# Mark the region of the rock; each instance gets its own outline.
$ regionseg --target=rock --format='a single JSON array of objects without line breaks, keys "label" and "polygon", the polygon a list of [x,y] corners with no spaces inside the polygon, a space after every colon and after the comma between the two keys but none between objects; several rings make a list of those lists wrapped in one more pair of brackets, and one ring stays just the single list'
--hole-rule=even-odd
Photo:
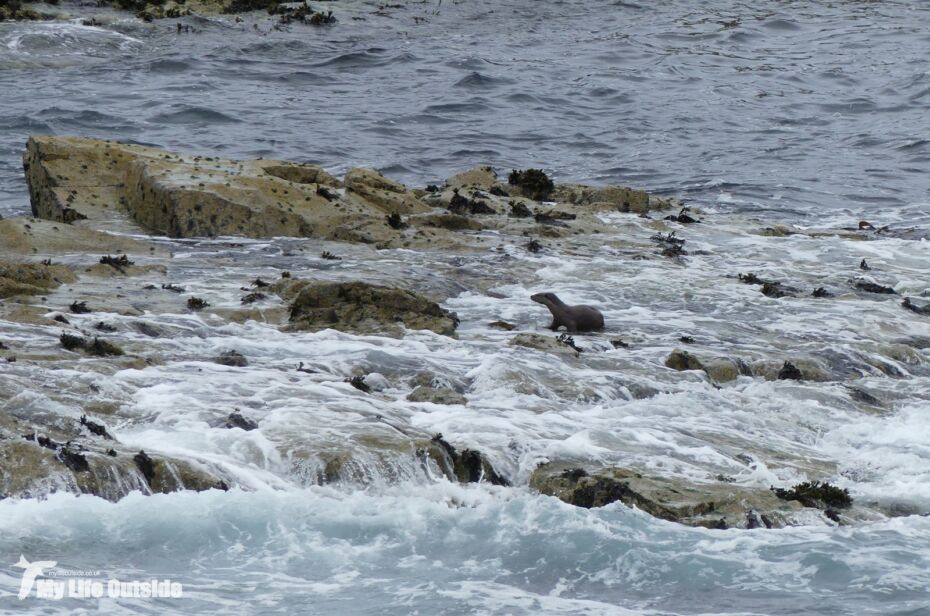
[{"label": "rock", "polygon": [[[236,235],[252,237],[307,236],[336,239],[340,227],[352,228],[376,221],[383,226],[384,207],[361,198],[331,202],[331,192],[320,193],[320,187],[338,187],[338,181],[317,166],[269,160],[237,161],[178,155],[143,146],[74,137],[33,136],[29,139],[23,160],[34,214],[42,218],[63,222],[79,221],[128,228],[141,227],[174,237]],[[360,180],[355,183],[358,188],[366,184]],[[373,187],[371,195],[381,195]],[[380,186],[390,186],[387,179]]]},{"label": "rock", "polygon": [[751,369],[746,363],[739,359],[725,358],[699,358],[686,351],[675,349],[666,360],[665,365],[670,368],[681,371],[688,370],[703,370],[714,383],[721,383],[736,380],[740,375],[751,376]]},{"label": "rock", "polygon": [[490,327],[495,328],[507,331],[511,331],[517,327],[515,325],[501,320],[497,320],[492,322],[487,325]]},{"label": "rock", "polygon": [[854,288],[865,292],[879,294],[896,294],[896,292],[893,288],[885,286],[869,281],[860,279],[856,279],[855,281],[852,281]]},{"label": "rock", "polygon": [[475,188],[490,192],[495,186],[499,186],[496,172],[489,166],[477,166],[469,170],[457,174],[453,176],[446,181],[446,187],[456,189]]},{"label": "rock", "polygon": [[414,193],[403,185],[387,178],[375,171],[368,169],[354,168],[347,173],[344,180],[347,189],[360,197],[366,202],[374,205],[389,214],[409,214],[429,211],[429,207],[418,199]]},{"label": "rock", "polygon": [[239,428],[245,431],[251,431],[259,428],[258,423],[242,415],[240,412],[237,411],[230,414],[226,420],[225,425],[226,428]]},{"label": "rock", "polygon": [[720,359],[702,360],[704,370],[714,383],[722,383],[735,380],[741,375],[747,375],[750,373],[748,367],[740,361],[727,358],[718,358]]},{"label": "rock", "polygon": [[235,350],[229,350],[223,352],[218,356],[210,360],[218,364],[233,367],[244,367],[248,366],[248,361],[242,354]]},{"label": "rock", "polygon": [[924,302],[919,303],[914,301],[910,298],[906,297],[902,302],[902,306],[907,309],[918,314],[927,316],[930,315],[930,303]]},{"label": "rock", "polygon": [[[224,486],[225,482],[215,469],[188,461],[128,451],[111,439],[102,425],[84,418],[82,423],[72,422],[66,426],[67,432],[57,425],[42,426],[40,433],[33,424],[42,420],[41,416],[31,417],[28,424],[0,410],[0,497],[40,498],[57,491],[95,495],[115,502],[132,491],[153,492],[168,492],[185,489],[200,490]],[[85,428],[93,435],[89,436],[81,428]]]},{"label": "rock", "polygon": [[557,337],[530,333],[519,333],[510,340],[509,344],[515,346],[519,346],[560,354],[567,354],[575,357],[579,357],[579,351],[570,345],[560,342]]},{"label": "rock", "polygon": [[700,360],[689,352],[679,349],[675,349],[668,357],[665,362],[665,366],[678,371],[691,370],[704,370],[704,365]]},{"label": "rock", "polygon": [[[145,146],[77,137],[35,136],[29,138],[23,160],[34,214],[53,223],[119,232],[124,237],[154,233],[183,238],[228,235],[252,237],[295,236],[367,244],[379,248],[416,248],[456,250],[485,250],[512,242],[512,236],[527,235],[529,230],[546,237],[563,238],[609,230],[609,226],[599,219],[596,203],[581,211],[571,203],[559,203],[542,218],[549,223],[540,227],[527,217],[526,197],[510,197],[486,166],[454,176],[443,190],[415,191],[372,170],[352,169],[345,175],[344,189],[337,180],[317,166],[269,160],[228,160],[177,154]],[[581,202],[592,198],[614,200],[618,203],[598,203],[611,210],[634,207],[633,201],[650,207],[662,201],[624,188],[579,187],[574,191],[562,191]],[[547,194],[551,181],[540,170],[519,171],[516,192],[529,192],[535,199]],[[94,250],[141,254],[137,247],[117,245],[129,239],[101,242]],[[433,208],[450,206],[457,190],[463,216],[453,217],[436,212]],[[569,226],[553,226],[572,216],[579,217]],[[465,230],[490,230],[493,234],[461,234]],[[480,213],[480,221],[468,220]]]},{"label": "rock", "polygon": [[487,482],[496,485],[509,486],[510,482],[504,477],[498,474],[484,455],[477,451],[468,448],[459,452],[443,438],[442,434],[437,434],[432,438],[427,447],[420,450],[429,458],[433,460],[447,477],[465,483]]},{"label": "rock", "polygon": [[70,269],[63,266],[28,263],[0,259],[0,298],[5,298],[17,295],[31,295],[45,293],[65,282],[72,282],[77,279]]},{"label": "rock", "polygon": [[467,399],[461,394],[450,388],[437,388],[421,385],[415,388],[407,397],[407,400],[413,402],[430,402],[435,404],[450,405],[463,405],[467,404]]},{"label": "rock", "polygon": [[442,228],[451,231],[474,231],[483,229],[484,225],[478,220],[457,214],[448,213],[444,214],[430,214],[416,219],[418,223],[427,226]]},{"label": "rock", "polygon": [[165,251],[143,241],[44,219],[22,216],[0,220],[0,241],[4,254],[49,255],[68,253],[98,253],[102,251],[113,253],[156,254],[163,255]]},{"label": "rock", "polygon": [[755,232],[758,235],[770,237],[785,237],[795,235],[798,231],[787,226],[783,225],[776,225],[764,228]]},{"label": "rock", "polygon": [[557,185],[553,195],[553,199],[579,205],[588,206],[598,210],[612,210],[624,212],[640,213],[680,206],[673,200],[666,200],[651,196],[646,192],[623,186],[594,187],[574,184]]},{"label": "rock", "polygon": [[752,362],[750,367],[752,375],[761,377],[767,380],[777,380],[781,378],[822,382],[829,381],[835,378],[828,369],[815,359],[804,357],[795,357],[790,360],[782,361],[764,359]]},{"label": "rock", "polygon": [[737,486],[730,482],[708,483],[697,483],[676,479],[649,476],[631,469],[617,468],[587,468],[566,462],[543,464],[534,471],[530,479],[529,486],[543,494],[554,496],[567,503],[586,508],[599,507],[618,501],[628,506],[638,508],[658,518],[687,525],[714,528],[749,528],[763,516],[771,527],[782,527],[791,522],[793,514],[800,509],[800,504],[783,501],[767,489]]},{"label": "rock", "polygon": [[401,325],[407,329],[427,329],[443,335],[452,335],[458,323],[457,316],[443,309],[436,303],[411,291],[360,282],[337,283],[333,282],[313,283],[292,284],[283,297],[294,292],[295,286],[300,288],[290,307],[290,321],[293,329],[315,331],[328,328],[357,333],[375,333],[398,336],[402,333]]}]

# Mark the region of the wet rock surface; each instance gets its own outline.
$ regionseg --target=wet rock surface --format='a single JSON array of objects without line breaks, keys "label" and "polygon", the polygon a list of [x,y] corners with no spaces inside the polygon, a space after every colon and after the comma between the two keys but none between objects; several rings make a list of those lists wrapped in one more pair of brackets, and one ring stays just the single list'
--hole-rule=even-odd
[{"label": "wet rock surface", "polygon": [[653,476],[630,469],[619,468],[589,469],[571,466],[565,463],[549,463],[538,468],[530,478],[530,486],[544,494],[552,495],[570,504],[585,508],[602,507],[618,501],[662,519],[687,525],[721,529],[732,528],[755,528],[758,521],[768,528],[779,528],[791,523],[793,516],[800,508],[798,504],[781,500],[767,489],[742,487],[729,483],[693,483]]},{"label": "wet rock surface", "polygon": [[47,292],[65,282],[71,282],[76,278],[73,272],[65,267],[48,264],[38,264],[0,259],[0,299],[18,295],[33,295]]},{"label": "wet rock surface", "polygon": [[[738,263],[717,243],[743,242],[747,226],[629,188],[562,185],[534,173],[510,181],[487,166],[475,167],[427,189],[410,188],[368,169],[351,169],[341,181],[318,167],[278,161],[227,161],[95,140],[37,137],[28,144],[26,163],[35,217],[0,220],[0,280],[11,293],[0,300],[0,362],[14,378],[0,385],[16,413],[0,420],[0,494],[37,497],[58,490],[95,494],[114,500],[135,489],[145,493],[249,487],[242,477],[198,454],[205,436],[256,473],[302,484],[446,480],[530,486],[578,506],[597,507],[620,501],[661,518],[695,526],[757,528],[816,521],[834,524],[921,510],[919,506],[856,498],[853,506],[819,505],[798,487],[802,482],[868,476],[852,463],[811,459],[803,429],[825,430],[819,408],[877,418],[894,412],[899,394],[885,384],[927,374],[924,288],[871,257],[869,267],[901,292],[889,293],[855,284],[860,257],[845,271],[795,271],[759,257]],[[682,427],[683,451],[709,451],[728,462],[711,471],[683,454],[659,471],[648,460],[671,455],[638,441],[658,429],[648,423],[679,412],[684,391],[716,412],[745,413],[724,436],[693,423]],[[605,331],[554,336],[527,297],[554,278],[603,311]],[[884,323],[837,343],[820,336],[821,321],[846,319],[844,311],[881,312]],[[793,230],[756,236],[776,242],[861,242],[832,231]],[[134,440],[154,427],[177,433],[183,455]],[[563,418],[532,439],[502,434],[551,414]],[[759,444],[757,421],[789,433],[786,451]],[[583,432],[591,456],[567,461],[555,453]],[[177,410],[152,394],[166,383],[180,391],[185,419],[172,418]],[[804,421],[781,419],[780,397],[809,409]],[[597,259],[595,292],[575,285],[592,273],[569,268]],[[745,411],[743,397],[755,387],[767,393],[748,397],[764,408]],[[596,421],[611,412],[625,419],[605,431]],[[798,324],[772,325],[780,313],[802,316]],[[528,407],[502,411],[497,394]],[[38,406],[18,393],[39,386]],[[594,463],[605,449],[628,457]],[[218,390],[213,380],[235,377]],[[556,460],[533,471],[540,458]]]},{"label": "wet rock surface", "polygon": [[[490,168],[480,167],[453,177],[441,193],[416,192],[370,169],[350,169],[341,182],[317,166],[269,160],[238,161],[176,154],[144,146],[76,137],[34,136],[28,141],[23,161],[34,215],[48,220],[123,230],[143,230],[178,238],[236,235],[259,238],[282,236],[310,237],[391,247],[475,247],[487,242],[479,239],[463,240],[459,232],[486,229],[519,232],[560,216],[574,220],[578,214],[561,210],[540,214],[542,223],[509,217],[505,212],[515,211],[530,212],[526,204],[512,201]],[[622,211],[633,198],[640,211],[668,207],[670,202],[617,186],[602,194],[591,188],[589,196],[571,196],[587,206],[594,193],[607,200],[602,205]],[[535,176],[522,179],[532,204],[539,195],[552,193],[551,180]],[[580,210],[586,217],[571,227],[586,231],[603,227],[592,215],[594,208]]]},{"label": "wet rock surface", "polygon": [[290,322],[294,329],[314,331],[329,328],[359,333],[372,332],[399,335],[401,326],[408,329],[427,329],[443,335],[452,335],[458,323],[457,317],[434,302],[411,291],[358,282],[344,283],[306,283],[301,286],[290,306]]}]

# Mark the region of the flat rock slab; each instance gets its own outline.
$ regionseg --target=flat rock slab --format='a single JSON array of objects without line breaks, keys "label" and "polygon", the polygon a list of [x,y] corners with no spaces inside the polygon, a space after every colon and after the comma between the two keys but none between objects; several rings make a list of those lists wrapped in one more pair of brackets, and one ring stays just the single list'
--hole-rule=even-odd
[{"label": "flat rock slab", "polygon": [[[274,160],[228,160],[203,156],[181,155],[146,146],[69,136],[30,136],[22,159],[34,215],[46,220],[109,231],[157,233],[180,238],[227,236],[264,237],[289,236],[371,244],[379,248],[486,249],[502,234],[562,238],[610,230],[595,214],[605,211],[643,211],[672,207],[674,202],[621,186],[597,188],[578,185],[558,185],[553,195],[560,203],[540,203],[521,195],[515,187],[500,182],[491,167],[478,167],[455,176],[443,187],[413,190],[370,169],[349,169],[343,183],[316,165]],[[524,214],[518,217],[509,215],[517,205]]]},{"label": "flat rock slab", "polygon": [[20,295],[31,295],[45,293],[63,283],[75,281],[76,277],[70,269],[62,266],[31,263],[25,263],[17,261],[0,260],[0,299]]}]

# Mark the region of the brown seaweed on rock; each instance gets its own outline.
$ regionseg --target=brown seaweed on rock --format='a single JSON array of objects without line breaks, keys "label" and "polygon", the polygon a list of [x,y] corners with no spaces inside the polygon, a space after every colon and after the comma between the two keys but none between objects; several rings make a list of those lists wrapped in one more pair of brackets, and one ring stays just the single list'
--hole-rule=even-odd
[{"label": "brown seaweed on rock", "polygon": [[508,184],[519,187],[523,194],[528,198],[539,201],[546,200],[551,194],[555,188],[554,184],[545,172],[540,169],[531,169],[524,170],[513,170],[508,177]]}]

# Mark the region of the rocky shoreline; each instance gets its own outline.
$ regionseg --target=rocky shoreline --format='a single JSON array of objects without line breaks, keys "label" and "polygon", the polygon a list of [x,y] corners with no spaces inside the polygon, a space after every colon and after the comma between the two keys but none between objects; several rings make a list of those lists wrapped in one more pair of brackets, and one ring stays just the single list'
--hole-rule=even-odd
[{"label": "rocky shoreline", "polygon": [[[505,175],[483,165],[451,177],[443,185],[412,189],[369,169],[351,169],[341,180],[315,165],[269,160],[237,161],[179,154],[144,146],[75,137],[32,136],[22,157],[34,216],[0,220],[0,315],[5,322],[46,332],[50,344],[41,349],[29,348],[0,333],[0,362],[108,375],[120,370],[144,370],[173,359],[148,352],[144,341],[172,335],[150,321],[153,315],[185,314],[227,323],[261,322],[285,332],[333,330],[384,337],[402,337],[416,329],[454,338],[460,318],[441,304],[448,299],[428,290],[362,280],[320,281],[304,272],[279,271],[276,277],[243,279],[240,307],[219,306],[175,284],[170,275],[176,259],[158,238],[303,238],[374,251],[405,250],[467,255],[517,250],[570,254],[600,243],[618,224],[603,217],[621,214],[656,231],[649,258],[677,262],[688,255],[675,233],[691,224],[712,224],[700,211],[684,209],[678,202],[624,186],[597,187],[555,183],[541,170],[515,170]],[[63,490],[116,500],[137,489],[146,493],[245,487],[230,469],[207,459],[194,460],[124,446],[119,442],[120,404],[96,401],[62,414],[32,414],[27,403],[0,412],[0,498],[36,497]],[[798,496],[799,492],[738,485],[722,474],[710,482],[665,478],[653,470],[597,465],[586,459],[547,459],[523,478],[530,488],[582,507],[602,506],[618,500],[666,520],[714,528],[770,528],[814,521],[845,524],[903,512],[884,505]],[[290,453],[294,473],[310,483],[368,482],[365,466],[375,463],[401,477],[410,472],[457,481],[521,485],[523,481],[478,450],[457,445],[454,435],[441,436],[410,426],[390,424],[377,416],[383,431],[358,433],[368,459],[357,461],[351,448]],[[707,357],[677,348],[664,363],[684,379],[703,378],[715,386],[746,377],[839,382],[856,371],[832,356]],[[629,344],[617,337],[602,349],[598,342],[515,330],[509,342],[533,353],[577,356],[622,349]],[[408,375],[410,403],[467,407],[467,392],[437,374]],[[384,405],[378,379],[358,373],[337,383]],[[800,230],[780,228],[759,234],[829,234],[867,240],[869,229]],[[231,408],[221,427],[251,432],[261,422]],[[232,349],[204,361],[234,368],[248,367],[248,357]],[[889,345],[886,356],[916,364],[923,362],[912,344]],[[867,391],[852,388],[849,395],[863,404],[882,407]],[[641,250],[614,239],[603,244],[642,255]],[[312,378],[328,378],[301,364],[295,370]],[[324,250],[319,259],[338,263],[340,256]],[[891,361],[863,369],[893,371]],[[845,292],[851,296],[871,293],[853,285]],[[501,320],[492,326],[506,331],[516,326]],[[76,379],[73,394],[88,386]],[[0,390],[0,396],[13,398],[17,392]]]},{"label": "rocky shoreline", "polygon": [[[387,15],[391,10],[405,8],[398,4],[391,5],[337,2],[326,0],[311,3],[306,1],[293,2],[274,0],[101,0],[96,3],[94,16],[84,19],[87,25],[99,25],[107,20],[106,9],[116,11],[120,14],[128,14],[146,22],[158,20],[197,17],[236,16],[247,13],[266,15],[274,21],[277,27],[300,25],[319,27],[335,25],[341,19],[364,19],[366,15]],[[43,3],[26,0],[8,0],[0,4],[0,21],[41,21],[70,19],[77,15],[83,16],[86,12],[83,5],[60,0],[47,0]],[[191,26],[178,23],[178,32],[191,32]]]}]

